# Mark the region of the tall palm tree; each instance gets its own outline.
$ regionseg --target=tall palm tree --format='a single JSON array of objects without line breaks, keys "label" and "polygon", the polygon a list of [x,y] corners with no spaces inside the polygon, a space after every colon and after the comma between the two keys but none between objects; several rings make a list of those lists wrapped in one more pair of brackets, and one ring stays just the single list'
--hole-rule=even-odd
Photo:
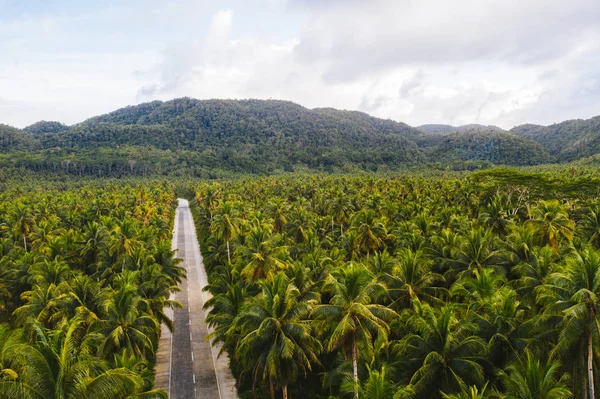
[{"label": "tall palm tree", "polygon": [[9,218],[12,229],[15,235],[21,236],[23,241],[23,247],[27,252],[27,236],[31,231],[35,225],[35,221],[32,215],[30,207],[18,201],[14,206],[9,213]]},{"label": "tall palm tree", "polygon": [[372,209],[367,209],[356,213],[352,219],[352,227],[356,232],[359,239],[361,250],[365,251],[368,257],[371,251],[375,251],[383,244],[383,240],[387,235],[387,231],[384,224],[376,217],[376,213]]},{"label": "tall palm tree", "polygon": [[566,358],[584,348],[585,357],[587,364],[587,382],[589,398],[595,398],[594,353],[600,342],[600,332],[598,318],[600,311],[600,252],[590,248],[584,248],[567,257],[565,267],[559,272],[552,274],[549,278],[548,282],[538,289],[538,299],[540,303],[547,305],[546,312],[552,314],[562,314],[564,318],[560,326],[560,333],[558,342],[552,353]]},{"label": "tall palm tree", "polygon": [[530,219],[528,223],[534,226],[537,231],[539,241],[542,246],[548,244],[557,251],[561,241],[565,240],[570,243],[574,236],[575,222],[569,218],[568,207],[566,204],[562,204],[557,200],[542,201],[530,210]]},{"label": "tall palm tree", "polygon": [[385,292],[385,288],[376,282],[372,274],[361,264],[352,263],[347,267],[334,271],[324,287],[326,291],[332,295],[329,304],[319,305],[312,311],[312,316],[321,322],[321,328],[330,332],[327,349],[330,352],[338,348],[351,353],[353,369],[353,376],[356,387],[355,396],[358,397],[358,347],[359,341],[371,346],[374,334],[386,339],[389,331],[388,322],[394,319],[397,315],[394,311],[384,306],[374,303],[375,299]]},{"label": "tall palm tree", "polygon": [[586,210],[580,223],[580,230],[584,238],[592,245],[597,249],[600,249],[600,204],[593,204]]},{"label": "tall palm tree", "polygon": [[[93,355],[99,338],[94,334],[86,334],[86,325],[79,320],[75,319],[62,329],[48,332],[37,326],[35,344],[22,344],[14,346],[15,360],[22,368],[22,372],[19,385],[0,385],[0,395],[4,389],[9,393],[17,391],[22,399],[75,399],[79,398],[106,399],[135,395],[141,390],[143,382],[139,375],[127,369],[110,369],[107,364]],[[160,397],[166,397],[164,391],[157,391]]]},{"label": "tall palm tree", "polygon": [[380,278],[387,287],[389,295],[392,301],[390,307],[399,311],[419,304],[424,301],[432,304],[441,303],[442,295],[446,294],[447,290],[440,285],[445,281],[442,275],[432,272],[432,261],[420,250],[404,249],[399,251],[396,261],[396,265],[391,273],[383,274]]},{"label": "tall palm tree", "polygon": [[481,363],[485,361],[486,351],[485,342],[476,335],[477,329],[476,325],[467,320],[459,318],[453,306],[446,306],[437,311],[425,304],[421,311],[410,318],[409,324],[415,331],[407,335],[398,343],[396,349],[400,355],[405,357],[409,363],[414,365],[416,369],[410,381],[418,395],[430,394],[434,398],[440,388],[445,393],[450,393],[466,389],[468,385],[480,385],[483,381],[484,375]]},{"label": "tall palm tree", "polygon": [[247,279],[253,281],[275,275],[279,269],[284,268],[286,264],[287,248],[286,246],[281,245],[281,240],[279,235],[271,235],[269,227],[262,225],[253,225],[246,235],[244,244],[238,247],[236,251],[242,264],[241,275]]},{"label": "tall palm tree", "polygon": [[101,258],[107,249],[108,243],[107,244],[108,233],[105,227],[97,222],[88,222],[84,230],[82,241],[82,245],[80,249],[80,255],[82,256],[86,266],[91,266],[99,279],[99,270]]},{"label": "tall palm tree", "polygon": [[318,354],[322,347],[320,341],[312,336],[311,325],[308,319],[311,307],[307,302],[298,301],[300,294],[296,287],[290,283],[285,275],[279,273],[270,281],[261,283],[262,293],[244,306],[235,323],[236,327],[240,329],[242,338],[239,342],[236,354],[246,368],[251,369],[255,381],[268,381],[272,399],[275,399],[274,390],[274,384],[281,386],[284,399],[288,399],[288,385],[294,382],[300,373],[305,374],[311,370],[313,364],[318,364]]},{"label": "tall palm tree", "polygon": [[[396,387],[389,375],[387,368],[384,365],[380,370],[368,368],[368,375],[367,379],[359,384],[358,393],[359,397],[363,399],[390,399],[395,397]],[[355,380],[351,377],[341,384],[340,391],[348,396],[355,396]]]},{"label": "tall palm tree", "polygon": [[567,387],[568,375],[560,373],[560,362],[550,360],[545,363],[540,360],[537,356],[528,351],[519,361],[509,366],[503,376],[504,383],[507,389],[507,394],[506,398],[511,399],[569,399],[574,396]]},{"label": "tall palm tree", "polygon": [[211,231],[216,235],[219,240],[223,240],[226,242],[228,261],[231,262],[230,242],[236,237],[239,232],[239,221],[235,214],[233,206],[230,202],[225,201],[217,214],[213,218],[211,224]]},{"label": "tall palm tree", "polygon": [[100,347],[100,353],[106,358],[116,352],[125,349],[139,356],[144,356],[148,353],[152,353],[159,329],[159,324],[156,319],[141,310],[143,306],[142,299],[138,294],[138,287],[126,282],[105,301],[103,306],[106,317],[95,322],[92,330],[105,337]]}]

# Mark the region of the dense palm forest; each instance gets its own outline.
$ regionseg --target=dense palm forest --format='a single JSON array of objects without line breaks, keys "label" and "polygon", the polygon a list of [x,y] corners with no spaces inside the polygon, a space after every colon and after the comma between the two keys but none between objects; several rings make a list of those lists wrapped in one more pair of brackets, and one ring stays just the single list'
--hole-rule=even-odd
[{"label": "dense palm forest", "polygon": [[0,198],[0,397],[17,399],[144,398],[166,398],[166,392],[154,389],[154,364],[161,323],[172,326],[164,308],[181,306],[168,298],[185,275],[171,251],[171,232],[175,207],[173,187],[156,182],[150,185],[113,185],[103,182],[76,182],[64,185],[59,190],[47,188],[55,184],[37,181],[25,185],[13,182],[5,186]]},{"label": "dense palm forest", "polygon": [[241,398],[564,398],[594,398],[599,387],[600,338],[597,313],[600,307],[600,207],[597,177],[566,170],[545,174],[499,170],[456,178],[413,176],[298,176],[253,178],[196,185],[195,216],[213,298],[205,305],[211,311],[207,320],[214,328],[213,338],[229,353]]}]

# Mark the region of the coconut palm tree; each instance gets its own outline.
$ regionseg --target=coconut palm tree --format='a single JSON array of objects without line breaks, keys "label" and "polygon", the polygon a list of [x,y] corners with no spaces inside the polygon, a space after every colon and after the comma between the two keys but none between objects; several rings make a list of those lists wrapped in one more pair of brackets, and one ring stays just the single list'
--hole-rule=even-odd
[{"label": "coconut palm tree", "polygon": [[595,350],[600,342],[600,333],[598,319],[600,312],[600,252],[590,248],[584,248],[575,252],[566,258],[566,263],[562,270],[550,276],[547,283],[538,288],[538,301],[546,306],[546,313],[553,314],[560,314],[564,317],[559,327],[560,331],[559,340],[552,351],[556,356],[561,356],[565,359],[575,353],[583,352],[587,370],[587,383],[589,398],[595,398],[595,389],[594,382],[595,378],[594,365]]},{"label": "coconut palm tree", "polygon": [[506,398],[511,399],[568,399],[573,397],[573,395],[567,386],[569,375],[560,372],[561,366],[559,362],[550,360],[546,362],[542,362],[537,356],[528,351],[521,359],[508,367],[503,375],[503,378],[507,393]]},{"label": "coconut palm tree", "polygon": [[242,337],[238,343],[236,354],[245,367],[251,371],[255,381],[264,381],[268,382],[272,399],[275,398],[274,390],[276,385],[281,387],[284,399],[289,399],[288,385],[294,382],[301,373],[306,375],[318,361],[317,356],[323,346],[312,334],[312,328],[308,318],[311,308],[310,303],[299,301],[300,293],[284,274],[278,273],[272,280],[260,283],[262,293],[244,306],[235,321],[235,325],[241,332]]},{"label": "coconut palm tree", "polygon": [[391,273],[382,274],[380,279],[386,285],[391,301],[390,307],[399,311],[413,306],[417,306],[424,302],[434,304],[442,303],[441,299],[448,291],[440,285],[445,281],[443,276],[432,271],[433,262],[426,256],[422,250],[403,249],[399,251],[396,260],[396,265]]},{"label": "coconut palm tree", "polygon": [[388,322],[394,319],[397,315],[394,311],[384,306],[375,303],[375,299],[385,292],[385,288],[376,282],[372,274],[361,264],[352,263],[347,267],[334,271],[326,283],[324,289],[332,295],[329,304],[319,305],[312,311],[312,316],[319,321],[321,330],[329,332],[327,351],[331,351],[340,348],[347,353],[351,353],[354,380],[356,387],[355,396],[358,397],[358,363],[359,355],[358,350],[359,342],[371,345],[375,334],[386,340],[389,330]]},{"label": "coconut palm tree", "polygon": [[530,210],[530,219],[528,223],[535,227],[540,245],[549,245],[557,251],[560,243],[564,240],[570,243],[574,236],[575,222],[569,218],[568,210],[568,206],[562,204],[557,200],[551,200],[547,201],[541,201],[534,207]]},{"label": "coconut palm tree", "polygon": [[419,313],[415,314],[408,322],[414,332],[407,335],[398,343],[395,349],[400,356],[404,356],[410,364],[414,364],[415,370],[410,382],[419,396],[428,394],[435,398],[439,389],[446,393],[450,393],[464,390],[470,385],[480,385],[483,381],[484,377],[482,364],[485,360],[486,352],[485,342],[476,335],[477,327],[474,323],[458,316],[453,306],[449,305],[437,310],[425,304]]},{"label": "coconut palm tree", "polygon": [[211,224],[211,232],[216,235],[217,239],[226,241],[228,261],[231,262],[230,242],[236,237],[239,232],[239,220],[236,216],[233,205],[226,201],[222,203],[221,208],[213,218]]},{"label": "coconut palm tree", "polygon": [[110,295],[103,305],[106,317],[97,321],[93,326],[93,331],[104,337],[100,347],[101,355],[106,358],[118,351],[125,349],[139,356],[144,356],[148,353],[152,353],[159,329],[159,322],[153,317],[141,310],[145,305],[138,293],[138,286],[129,283],[125,283]]},{"label": "coconut palm tree", "polygon": [[248,280],[254,281],[275,275],[277,271],[284,268],[286,264],[287,247],[281,244],[281,239],[279,235],[271,235],[269,226],[254,224],[246,234],[244,244],[238,247],[236,251],[242,266],[240,274]]},{"label": "coconut palm tree", "polygon": [[383,239],[386,237],[387,233],[385,226],[376,216],[376,213],[372,210],[368,209],[355,213],[351,222],[353,230],[355,230],[359,240],[361,250],[365,252],[369,256],[371,251],[377,250],[383,243]]},{"label": "coconut palm tree", "polygon": [[[142,390],[143,381],[139,375],[125,368],[112,369],[103,361],[95,357],[94,353],[99,337],[94,334],[86,334],[87,325],[76,318],[62,329],[48,332],[39,326],[35,327],[36,338],[34,344],[14,345],[15,361],[22,369],[19,386],[0,386],[0,394],[4,388],[9,392],[17,389],[23,399],[35,398],[62,399],[90,398],[107,399],[135,395]],[[166,397],[165,392],[159,391],[160,397]]]},{"label": "coconut palm tree", "polygon": [[11,209],[8,216],[9,222],[12,228],[13,233],[18,236],[22,236],[23,247],[26,251],[28,250],[27,243],[27,236],[32,230],[35,224],[35,221],[32,215],[30,207],[18,201]]},{"label": "coconut palm tree", "polygon": [[593,204],[586,211],[582,219],[579,224],[582,237],[586,240],[597,249],[600,249],[600,204]]}]

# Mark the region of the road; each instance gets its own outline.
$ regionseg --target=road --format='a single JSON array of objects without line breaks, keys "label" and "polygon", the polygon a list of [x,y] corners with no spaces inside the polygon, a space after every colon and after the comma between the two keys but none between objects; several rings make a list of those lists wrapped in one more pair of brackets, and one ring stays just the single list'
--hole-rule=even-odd
[{"label": "road", "polygon": [[218,357],[219,347],[214,347],[205,339],[211,331],[205,323],[206,312],[202,309],[205,302],[210,298],[210,294],[202,291],[208,282],[201,255],[191,212],[187,200],[179,199],[179,205],[176,212],[172,248],[177,251],[177,257],[185,261],[181,264],[187,269],[187,278],[180,286],[181,290],[172,297],[182,303],[185,307],[168,313],[174,322],[175,330],[173,335],[163,324],[157,355],[156,374],[156,387],[166,389],[171,399],[234,399],[238,397],[235,387],[235,381],[228,366],[229,360],[226,353]]}]

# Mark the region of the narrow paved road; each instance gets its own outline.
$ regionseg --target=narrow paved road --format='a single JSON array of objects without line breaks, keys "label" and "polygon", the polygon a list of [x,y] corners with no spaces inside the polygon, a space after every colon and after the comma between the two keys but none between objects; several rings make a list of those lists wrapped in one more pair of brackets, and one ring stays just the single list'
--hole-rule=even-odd
[{"label": "narrow paved road", "polygon": [[205,322],[206,313],[202,308],[210,294],[201,291],[208,283],[200,252],[193,220],[187,200],[179,199],[179,205],[176,212],[173,239],[173,249],[177,249],[177,257],[185,261],[181,264],[187,269],[187,279],[182,282],[180,291],[173,298],[183,303],[184,308],[169,312],[175,326],[174,334],[170,334],[167,328],[163,326],[157,355],[156,376],[156,386],[168,390],[170,399],[237,399],[235,383],[228,366],[229,360],[226,354],[217,357],[219,347],[213,348],[206,338],[210,331]]}]

